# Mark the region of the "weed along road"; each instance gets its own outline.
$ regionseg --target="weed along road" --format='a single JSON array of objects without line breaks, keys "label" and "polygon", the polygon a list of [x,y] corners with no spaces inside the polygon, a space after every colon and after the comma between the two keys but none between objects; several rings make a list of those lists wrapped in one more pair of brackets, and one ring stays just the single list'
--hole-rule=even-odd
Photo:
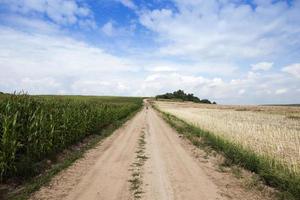
[{"label": "weed along road", "polygon": [[[63,171],[53,178],[49,185],[43,187],[32,195],[31,199],[99,200],[143,199],[152,200],[176,199],[181,200],[196,200],[231,199],[257,199],[262,198],[256,196],[251,193],[244,192],[236,186],[229,188],[230,184],[216,184],[217,177],[220,179],[228,179],[228,175],[216,174],[210,172],[213,170],[208,170],[208,164],[200,162],[192,154],[189,146],[183,142],[176,131],[169,126],[161,117],[159,113],[149,106],[145,106],[139,113],[109,137],[102,142],[95,148],[88,151],[82,159],[80,159],[67,169]],[[230,196],[231,190],[236,190],[235,195]],[[235,182],[231,180],[230,183]]]}]

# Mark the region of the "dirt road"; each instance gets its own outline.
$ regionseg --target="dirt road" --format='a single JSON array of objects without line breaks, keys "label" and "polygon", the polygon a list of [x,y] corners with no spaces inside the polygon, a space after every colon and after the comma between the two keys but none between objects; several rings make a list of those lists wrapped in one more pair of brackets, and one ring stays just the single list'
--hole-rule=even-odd
[{"label": "dirt road", "polygon": [[146,138],[147,144],[146,149],[149,159],[146,164],[145,169],[145,199],[153,200],[156,199],[203,199],[208,200],[217,199],[221,199],[221,197],[218,193],[218,189],[206,175],[197,163],[180,144],[178,135],[151,109],[150,109],[147,115],[148,133],[147,131]]},{"label": "dirt road", "polygon": [[144,135],[145,145],[145,155],[147,159],[143,165],[138,165],[141,169],[142,174],[139,177],[141,185],[141,199],[154,200],[176,199],[181,200],[199,200],[226,199],[219,185],[214,182],[212,176],[202,169],[201,162],[194,158],[188,150],[182,144],[177,133],[163,121],[156,111],[150,107],[144,109],[111,136],[101,143],[98,147],[87,152],[84,158],[79,160],[73,165],[55,177],[48,186],[43,187],[41,190],[32,195],[31,199],[40,199],[95,200],[107,200],[134,199],[133,192],[129,180],[132,179],[132,164],[136,162],[136,153],[138,150],[139,139]]}]

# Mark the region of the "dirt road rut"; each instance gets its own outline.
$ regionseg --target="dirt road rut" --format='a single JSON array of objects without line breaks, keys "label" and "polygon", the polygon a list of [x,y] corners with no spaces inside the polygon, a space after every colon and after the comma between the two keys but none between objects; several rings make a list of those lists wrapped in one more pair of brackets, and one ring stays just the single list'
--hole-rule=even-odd
[{"label": "dirt road rut", "polygon": [[217,188],[206,175],[197,163],[180,144],[178,134],[172,129],[150,108],[147,115],[147,119],[148,131],[146,135],[146,142],[147,140],[146,150],[149,160],[146,162],[144,179],[145,199],[151,200],[172,199],[184,199],[195,200],[201,199],[206,200],[221,199]]},{"label": "dirt road rut", "polygon": [[60,199],[75,200],[109,200],[134,199],[133,192],[129,181],[132,177],[132,173],[130,170],[132,163],[136,162],[136,154],[140,137],[144,133],[145,147],[145,155],[147,158],[142,167],[142,174],[140,177],[142,192],[140,199],[153,200],[165,200],[169,199],[188,200],[205,200],[228,199],[221,194],[220,189],[206,172],[202,169],[201,165],[180,142],[178,134],[150,107],[144,109],[111,136],[105,140],[94,149],[87,152],[83,158],[76,161],[74,165],[63,171],[54,178],[49,185],[42,188],[32,195],[31,199],[37,199],[42,200],[47,199],[56,200]]}]

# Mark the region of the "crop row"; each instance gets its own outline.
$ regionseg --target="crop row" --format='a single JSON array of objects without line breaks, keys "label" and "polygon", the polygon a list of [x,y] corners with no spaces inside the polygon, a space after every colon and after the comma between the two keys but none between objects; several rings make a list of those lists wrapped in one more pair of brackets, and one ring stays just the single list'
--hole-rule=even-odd
[{"label": "crop row", "polygon": [[0,104],[0,176],[1,180],[14,176],[31,176],[35,171],[35,164],[49,156],[53,155],[71,145],[94,133],[99,133],[102,128],[107,126],[118,120],[127,116],[141,107],[142,103],[141,99],[137,98],[124,98],[123,102],[118,98],[102,101],[101,97],[97,98],[78,98],[35,97],[23,95],[14,95],[1,99]]}]

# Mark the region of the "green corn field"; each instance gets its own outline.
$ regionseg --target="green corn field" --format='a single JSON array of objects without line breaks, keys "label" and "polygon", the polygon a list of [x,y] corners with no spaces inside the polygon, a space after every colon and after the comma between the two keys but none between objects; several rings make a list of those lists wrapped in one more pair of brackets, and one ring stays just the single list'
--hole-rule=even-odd
[{"label": "green corn field", "polygon": [[139,109],[142,105],[142,98],[114,97],[96,97],[74,96],[31,96],[24,94],[15,94],[13,95],[5,95],[0,96],[0,179],[4,180],[10,177],[19,176],[17,177],[31,176],[34,171],[34,167],[36,163],[56,153],[81,140],[91,134],[100,133],[100,130],[116,121],[126,117],[130,114]]}]

